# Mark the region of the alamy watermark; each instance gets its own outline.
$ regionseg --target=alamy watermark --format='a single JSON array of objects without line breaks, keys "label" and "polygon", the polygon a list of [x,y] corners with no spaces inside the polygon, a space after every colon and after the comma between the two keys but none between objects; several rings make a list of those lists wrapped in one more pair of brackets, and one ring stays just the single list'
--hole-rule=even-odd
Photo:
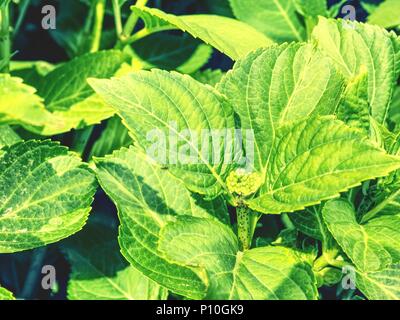
[{"label": "alamy watermark", "polygon": [[56,17],[57,19],[56,9],[54,6],[50,5],[46,5],[42,7],[41,13],[45,15],[42,19],[41,25],[43,29],[48,30],[52,29],[52,30],[56,29]]},{"label": "alamy watermark", "polygon": [[254,131],[249,129],[209,129],[195,130],[187,129],[179,130],[177,122],[169,122],[168,129],[164,130],[157,128],[149,131],[146,136],[148,144],[146,151],[148,156],[161,165],[176,165],[203,164],[218,165],[222,163],[227,165],[233,163],[245,168],[252,168],[254,163]]},{"label": "alamy watermark", "polygon": [[42,278],[41,285],[44,290],[51,290],[55,287],[56,283],[56,270],[54,266],[52,265],[44,265],[42,268],[41,272],[44,276]]}]

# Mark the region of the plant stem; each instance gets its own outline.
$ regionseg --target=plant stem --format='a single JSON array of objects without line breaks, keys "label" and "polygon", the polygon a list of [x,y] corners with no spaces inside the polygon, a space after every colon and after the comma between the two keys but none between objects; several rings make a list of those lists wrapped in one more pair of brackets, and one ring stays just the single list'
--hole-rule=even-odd
[{"label": "plant stem", "polygon": [[295,229],[295,227],[291,220],[290,219],[288,215],[288,214],[285,213],[281,215],[282,222],[288,230],[289,229]]},{"label": "plant stem", "polygon": [[331,266],[338,268],[342,268],[344,266],[348,265],[348,263],[344,261],[341,261],[336,259],[339,253],[339,249],[333,249],[323,254],[319,257],[319,258],[315,260],[313,265],[313,269],[318,272],[326,267]]},{"label": "plant stem", "polygon": [[248,250],[251,246],[252,240],[257,223],[260,216],[259,214],[254,212],[244,205],[240,205],[236,208],[237,218],[238,235],[240,247],[241,251]]},{"label": "plant stem", "polygon": [[121,16],[121,12],[119,2],[118,0],[112,0],[113,9],[115,22],[116,32],[118,38],[120,37],[123,31],[122,20]]},{"label": "plant stem", "polygon": [[[129,17],[121,34],[120,40],[123,41],[130,37],[136,26],[137,22],[139,18],[134,12],[132,12]],[[136,5],[136,6],[143,7],[147,5],[148,0],[137,0]]]},{"label": "plant stem", "polygon": [[139,40],[152,34],[164,31],[173,30],[177,29],[176,28],[176,27],[167,25],[150,30],[146,28],[142,29],[135,33],[131,36],[130,37],[120,41],[119,42],[115,48],[120,49],[126,45],[132,44],[133,43]]},{"label": "plant stem", "polygon": [[93,27],[92,36],[92,41],[90,49],[90,52],[97,52],[100,48],[101,38],[103,26],[105,12],[105,8],[106,0],[94,0],[95,2],[95,22]]},{"label": "plant stem", "polygon": [[10,31],[9,10],[9,4],[7,3],[0,8],[0,73],[5,73],[9,72],[9,67],[11,51]]},{"label": "plant stem", "polygon": [[32,0],[22,0],[19,6],[20,9],[19,12],[18,18],[13,31],[13,35],[14,37],[18,34],[23,22],[30,4],[30,1]]}]

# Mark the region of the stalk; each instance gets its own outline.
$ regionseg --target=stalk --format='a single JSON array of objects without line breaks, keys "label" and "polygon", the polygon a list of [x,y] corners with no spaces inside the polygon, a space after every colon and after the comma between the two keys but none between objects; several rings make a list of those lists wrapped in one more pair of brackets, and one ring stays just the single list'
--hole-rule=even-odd
[{"label": "stalk", "polygon": [[105,11],[106,0],[95,0],[95,20],[93,28],[92,37],[92,41],[90,49],[90,52],[97,52],[100,48],[101,38],[103,26]]},{"label": "stalk", "polygon": [[[130,37],[135,28],[139,18],[136,14],[132,12],[127,21],[124,28],[122,33],[121,34],[120,40],[123,42],[125,40]],[[137,0],[136,5],[137,6],[143,7],[147,5],[148,0]]]},{"label": "stalk", "polygon": [[119,2],[118,0],[112,0],[113,10],[115,23],[116,33],[118,38],[120,37],[123,31],[122,20],[121,16],[121,12]]},{"label": "stalk", "polygon": [[11,52],[10,28],[9,11],[9,5],[7,1],[6,4],[0,7],[0,73],[9,73],[9,67]]},{"label": "stalk", "polygon": [[243,205],[239,205],[236,209],[237,216],[238,236],[240,247],[242,251],[250,249],[255,229],[260,215],[247,207]]}]

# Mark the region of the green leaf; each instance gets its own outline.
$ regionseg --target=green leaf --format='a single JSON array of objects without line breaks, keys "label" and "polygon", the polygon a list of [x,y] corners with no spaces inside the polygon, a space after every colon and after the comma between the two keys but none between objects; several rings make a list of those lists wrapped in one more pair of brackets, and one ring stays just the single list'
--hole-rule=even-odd
[{"label": "green leaf", "polygon": [[219,69],[214,70],[208,69],[207,69],[203,71],[197,71],[196,73],[192,74],[192,77],[201,83],[210,85],[214,87],[219,83],[224,75],[224,73]]},{"label": "green leaf", "polygon": [[67,132],[73,129],[81,129],[88,126],[100,123],[101,121],[112,117],[116,112],[106,104],[100,96],[93,94],[87,98],[73,105],[68,110],[57,110],[51,113],[51,121],[48,121],[44,127],[39,130],[35,130],[35,128],[27,128],[33,132],[45,136],[55,135]]},{"label": "green leaf", "polygon": [[0,301],[3,300],[15,300],[15,298],[11,292],[4,288],[0,287]]},{"label": "green leaf", "polygon": [[282,125],[276,132],[276,137],[268,164],[266,181],[260,190],[260,196],[247,202],[251,208],[259,212],[276,214],[301,210],[308,206],[317,204],[324,200],[338,197],[340,193],[358,185],[363,181],[386,175],[399,168],[400,162],[399,158],[387,154],[366,138],[359,130],[351,128],[330,116],[302,120]]},{"label": "green leaf", "polygon": [[400,25],[400,2],[396,0],[386,0],[380,4],[372,13],[367,19],[368,23],[375,24],[380,26],[386,28],[396,27]]},{"label": "green leaf", "polygon": [[120,67],[123,62],[124,57],[121,51],[111,50],[87,54],[74,59],[62,65],[45,76],[42,80],[38,88],[38,94],[44,98],[45,102],[46,108],[53,113],[53,121],[46,122],[46,126],[37,133],[44,135],[53,135],[84,127],[85,126],[95,124],[112,116],[114,111],[103,102],[93,91],[87,82],[87,78],[92,77],[107,78],[113,76]]},{"label": "green leaf", "polygon": [[98,140],[94,144],[90,154],[89,159],[93,157],[102,157],[114,153],[112,152],[119,149],[122,147],[127,147],[133,143],[133,141],[129,135],[129,133],[125,126],[121,122],[120,118],[116,117],[109,119],[105,128]]},{"label": "green leaf", "polygon": [[311,17],[326,16],[328,12],[328,7],[327,0],[294,0],[294,2],[296,9],[299,13],[305,17]]},{"label": "green leaf", "polygon": [[47,123],[51,117],[51,115],[44,107],[42,99],[35,93],[36,89],[23,83],[22,79],[13,77],[7,74],[0,74],[0,123],[31,125],[30,126],[40,127]]},{"label": "green leaf", "polygon": [[300,232],[315,239],[321,240],[323,244],[329,243],[331,236],[323,220],[321,212],[323,206],[313,206],[305,209],[304,211],[292,213],[289,216],[291,221]]},{"label": "green leaf", "polygon": [[0,149],[6,146],[10,146],[17,143],[21,141],[21,138],[7,125],[3,125],[1,126],[0,127]]},{"label": "green leaf", "polygon": [[298,44],[285,45],[257,50],[235,64],[234,69],[225,76],[217,88],[226,96],[241,120],[241,128],[247,130],[254,130],[254,166],[256,170],[265,174],[268,160],[271,154],[276,128],[287,122],[315,114],[322,115],[332,114],[337,108],[344,85],[342,77],[336,72],[329,59],[323,56],[310,45]]},{"label": "green leaf", "polygon": [[178,29],[188,33],[214,47],[234,60],[235,60],[258,48],[271,45],[273,42],[261,33],[252,27],[242,22],[226,17],[211,15],[195,15],[177,16],[165,13],[157,9],[143,7],[133,6],[132,11],[145,21],[146,29],[150,33],[167,30]]},{"label": "green leaf", "polygon": [[[233,111],[223,96],[209,86],[204,85],[187,76],[172,72],[171,73],[155,69],[151,71],[140,71],[119,79],[104,80],[90,79],[90,83],[97,93],[103,97],[107,103],[114,108],[139,145],[160,164],[168,167],[171,172],[182,180],[190,190],[211,197],[216,197],[226,189],[225,178],[234,164],[233,158],[226,154],[223,139],[211,135],[200,143],[200,138],[205,130],[221,130],[225,131],[235,128]],[[208,143],[208,149],[216,152],[202,152]],[[173,143],[171,139],[177,139],[177,144]],[[218,144],[220,148],[214,148]]]},{"label": "green leaf", "polygon": [[370,114],[368,98],[368,74],[365,68],[361,73],[361,74],[350,81],[343,96],[339,107],[337,111],[337,117],[348,125],[352,127],[358,128],[369,134],[370,130]]},{"label": "green leaf", "polygon": [[185,187],[181,180],[171,175],[168,170],[161,169],[148,157],[134,146],[129,149],[123,149],[103,159],[96,159],[97,173],[101,185],[108,195],[117,206],[121,223],[119,241],[123,255],[132,265],[145,275],[175,293],[194,299],[202,299],[206,293],[206,283],[203,277],[198,275],[189,268],[179,266],[167,260],[157,247],[160,239],[159,232],[164,225],[179,215],[191,215],[201,217],[217,216],[223,221],[229,221],[225,202],[219,198],[211,202],[204,202],[201,198],[190,193]]},{"label": "green leaf", "polygon": [[390,265],[400,262],[400,249],[398,245],[400,242],[400,215],[390,216],[385,216],[374,218],[363,224],[357,223],[355,211],[351,204],[344,200],[333,200],[326,203],[323,209],[323,217],[330,231],[348,257],[350,258],[360,271],[375,271],[382,270]]},{"label": "green leaf", "polygon": [[51,111],[60,110],[67,110],[75,104],[80,102],[93,95],[93,91],[87,83],[86,79],[92,77],[110,77],[114,75],[119,68],[123,61],[123,55],[120,51],[110,50],[87,54],[74,59],[67,63],[63,64],[48,74],[43,80],[38,89],[38,94],[44,98],[47,109]]},{"label": "green leaf", "polygon": [[299,17],[296,12],[296,7],[293,0],[230,0],[234,15],[240,20],[245,22],[264,33],[269,38],[279,43],[294,41],[301,41],[306,40],[306,31]]},{"label": "green leaf", "polygon": [[357,276],[356,281],[358,289],[370,300],[400,300],[400,264],[395,264],[397,265],[392,265],[383,270],[379,271],[371,272],[366,273],[357,271]]},{"label": "green leaf", "polygon": [[56,66],[45,61],[10,61],[10,72],[13,77],[18,77],[23,79],[24,83],[31,86],[36,87],[48,73],[54,70]]},{"label": "green leaf", "polygon": [[57,143],[49,141],[28,141],[4,148],[0,159],[0,253],[11,253],[31,249],[61,240],[79,231],[85,223],[90,211],[90,206],[96,187],[95,176],[79,158]]},{"label": "green leaf", "polygon": [[390,215],[395,215],[400,214],[400,179],[397,171],[394,175],[394,177],[390,176],[384,178],[379,180],[378,189],[375,195],[375,206],[365,214],[362,218],[362,222],[367,221],[372,218],[377,216]]},{"label": "green leaf", "polygon": [[132,44],[132,56],[141,64],[143,69],[148,69],[157,68],[165,70],[176,70],[182,73],[189,74],[195,72],[207,63],[213,51],[211,47],[187,35],[182,36],[163,34],[154,34],[137,41]]},{"label": "green leaf", "polygon": [[333,20],[320,17],[319,23],[313,31],[312,37],[316,45],[327,55],[332,58],[338,68],[349,80],[361,74],[363,68],[367,68],[368,72],[368,100],[370,107],[370,114],[378,123],[383,124],[387,118],[388,110],[398,76],[397,66],[398,62],[398,50],[395,45],[394,36],[390,34],[385,30],[379,27],[355,22],[348,22],[340,20]]},{"label": "green leaf", "polygon": [[71,238],[63,245],[63,249],[71,265],[72,271],[68,285],[68,300],[166,300],[168,292],[157,284],[146,277],[133,267],[129,265],[120,253],[117,238],[117,234],[108,226],[103,226],[99,223],[89,223],[84,231]]},{"label": "green leaf", "polygon": [[285,299],[316,299],[317,295],[314,278],[309,265],[300,261],[292,250],[281,247],[264,247],[242,252],[238,251],[238,243],[236,237],[230,228],[223,224],[214,220],[185,216],[179,216],[177,220],[167,223],[161,231],[161,239],[159,243],[159,249],[164,252],[167,258],[179,264],[190,267],[197,273],[207,277],[208,289],[206,299],[231,299],[235,300],[244,299],[266,300]]}]

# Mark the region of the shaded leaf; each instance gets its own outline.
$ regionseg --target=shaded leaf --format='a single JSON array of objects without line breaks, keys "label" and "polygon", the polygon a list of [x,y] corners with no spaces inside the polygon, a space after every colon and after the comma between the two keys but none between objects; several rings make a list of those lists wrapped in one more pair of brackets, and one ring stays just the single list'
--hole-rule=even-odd
[{"label": "shaded leaf", "polygon": [[4,153],[0,155],[0,253],[7,253],[17,252],[34,248],[58,241],[75,233],[81,229],[86,222],[96,187],[95,177],[85,164],[74,154],[68,152],[67,148],[61,146],[57,143],[48,141],[39,142],[35,141],[27,141],[3,149]]},{"label": "shaded leaf", "polygon": [[162,31],[176,29],[184,31],[214,47],[234,60],[238,59],[254,49],[271,45],[273,42],[261,33],[252,27],[244,23],[227,17],[212,15],[195,15],[177,16],[165,13],[160,10],[151,8],[133,6],[131,10],[144,20],[147,29],[151,32]]}]

